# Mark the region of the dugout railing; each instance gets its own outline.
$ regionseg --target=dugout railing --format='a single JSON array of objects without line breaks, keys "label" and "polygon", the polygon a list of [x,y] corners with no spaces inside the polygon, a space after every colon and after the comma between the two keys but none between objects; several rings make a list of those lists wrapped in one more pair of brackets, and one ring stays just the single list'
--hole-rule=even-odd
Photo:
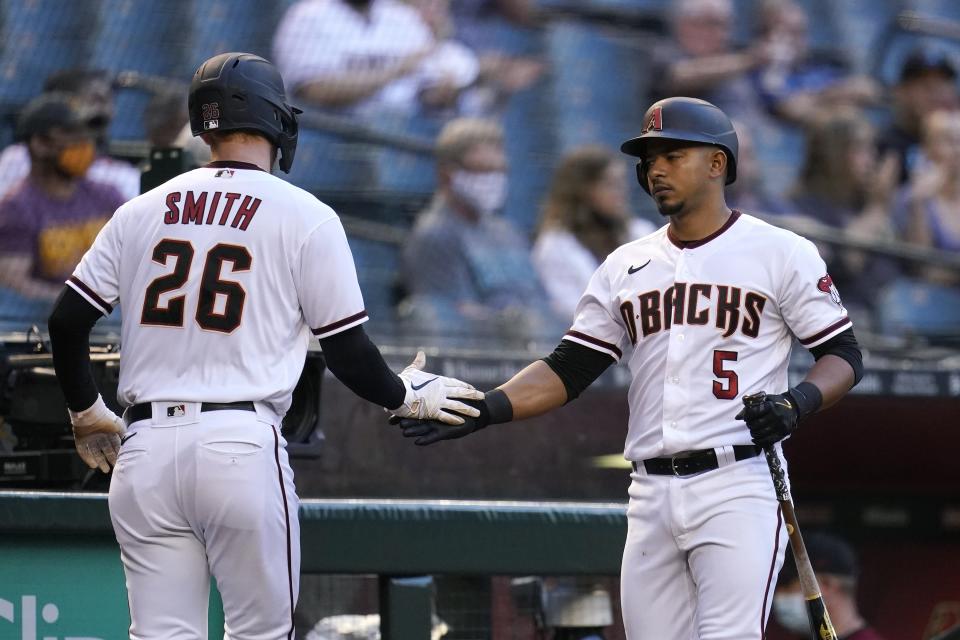
[{"label": "dugout railing", "polygon": [[[425,640],[430,637],[432,606],[431,575],[618,575],[626,530],[625,505],[613,503],[367,500],[304,500],[300,512],[302,559],[301,574],[375,574],[380,577],[380,607],[382,640]],[[123,638],[129,623],[119,549],[112,533],[105,494],[22,492],[0,492],[0,637],[81,637],[86,640]],[[220,638],[217,625],[223,625],[214,593],[209,637]]]}]

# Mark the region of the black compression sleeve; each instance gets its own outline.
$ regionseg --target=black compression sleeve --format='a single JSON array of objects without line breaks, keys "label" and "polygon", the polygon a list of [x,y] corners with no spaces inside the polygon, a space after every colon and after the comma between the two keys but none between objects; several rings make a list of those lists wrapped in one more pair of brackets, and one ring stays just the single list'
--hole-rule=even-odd
[{"label": "black compression sleeve", "polygon": [[566,389],[568,403],[574,399],[591,384],[611,365],[615,362],[611,356],[570,341],[562,340],[553,353],[542,359],[557,375],[563,383]]},{"label": "black compression sleeve", "polygon": [[55,372],[69,408],[74,411],[82,411],[93,405],[99,394],[92,377],[90,366],[89,339],[90,332],[102,313],[70,287],[64,287],[47,322],[51,344]]},{"label": "black compression sleeve", "polygon": [[864,372],[862,354],[852,328],[842,332],[836,336],[810,350],[816,360],[828,354],[842,358],[849,363],[855,374],[854,386],[860,382]]},{"label": "black compression sleeve", "polygon": [[405,395],[405,389],[402,381],[385,363],[378,349],[370,340],[362,326],[357,326],[320,340],[326,365],[332,373],[352,391],[362,398],[383,407],[394,409],[402,405]]}]

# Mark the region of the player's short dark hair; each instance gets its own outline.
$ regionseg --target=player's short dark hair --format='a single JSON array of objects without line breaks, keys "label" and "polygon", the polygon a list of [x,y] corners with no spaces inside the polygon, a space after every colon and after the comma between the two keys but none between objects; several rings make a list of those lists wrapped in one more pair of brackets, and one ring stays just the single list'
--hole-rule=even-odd
[{"label": "player's short dark hair", "polygon": [[265,134],[255,129],[235,129],[222,131],[215,130],[206,132],[203,135],[213,144],[215,144],[237,138],[257,137],[267,141],[273,144]]}]

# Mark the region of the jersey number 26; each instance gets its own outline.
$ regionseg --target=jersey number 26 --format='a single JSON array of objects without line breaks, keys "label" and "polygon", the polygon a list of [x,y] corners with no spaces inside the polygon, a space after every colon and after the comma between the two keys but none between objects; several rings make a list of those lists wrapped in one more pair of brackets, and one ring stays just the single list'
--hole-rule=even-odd
[{"label": "jersey number 26", "polygon": [[[231,334],[240,325],[246,296],[246,292],[240,283],[219,278],[224,262],[230,261],[232,273],[249,271],[252,263],[252,257],[247,248],[243,246],[219,243],[208,251],[203,269],[195,318],[196,322],[202,329]],[[146,289],[140,324],[156,326],[182,327],[184,323],[186,295],[170,297],[165,306],[160,306],[160,298],[162,294],[180,289],[186,284],[194,256],[194,249],[190,241],[163,239],[154,248],[151,260],[165,266],[169,257],[175,258],[173,272],[154,279]],[[218,294],[225,297],[223,311],[218,313],[215,308]]]}]

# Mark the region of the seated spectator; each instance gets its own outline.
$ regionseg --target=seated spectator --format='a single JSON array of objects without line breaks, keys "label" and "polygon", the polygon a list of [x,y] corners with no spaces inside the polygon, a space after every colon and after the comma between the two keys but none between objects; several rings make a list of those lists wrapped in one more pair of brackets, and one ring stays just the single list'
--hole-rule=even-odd
[{"label": "seated spectator", "polygon": [[[140,194],[140,170],[127,162],[107,156],[109,143],[109,127],[114,114],[113,91],[110,77],[105,71],[81,69],[69,69],[50,76],[44,84],[43,92],[60,92],[70,96],[71,102],[94,136],[97,154],[89,170],[89,177],[96,181],[114,186],[125,199],[131,199]],[[28,174],[30,167],[28,150],[22,141],[9,146],[0,153],[0,198]]]},{"label": "seated spectator", "polygon": [[809,50],[808,19],[803,8],[792,0],[766,0],[761,6],[758,40],[766,55],[765,61],[752,71],[753,82],[768,111],[788,122],[801,125],[809,122],[825,109],[841,106],[862,106],[879,100],[880,86],[868,76],[850,76],[840,61],[812,56]]},{"label": "seated spectator", "polygon": [[561,317],[572,319],[578,302],[594,272],[613,250],[625,243],[651,233],[656,228],[651,222],[633,217],[627,204],[627,166],[621,158],[603,146],[587,146],[574,150],[562,159],[555,173],[543,207],[542,217],[533,250],[533,260],[551,300],[552,306]]},{"label": "seated spectator", "polygon": [[793,208],[785,199],[770,192],[765,186],[760,165],[756,154],[753,131],[742,122],[735,120],[734,126],[738,136],[737,180],[726,187],[726,199],[729,206],[749,213],[779,215],[793,214]]},{"label": "seated spectator", "polygon": [[[458,0],[450,4],[457,39],[477,53],[480,61],[480,85],[472,101],[464,102],[476,102],[479,97],[487,96],[490,103],[502,103],[506,97],[529,87],[543,75],[545,64],[531,53],[529,43],[537,38],[531,33],[537,22],[534,0]],[[508,30],[515,34],[530,31],[530,37],[510,38],[513,50],[503,50],[498,37]],[[483,108],[468,103],[463,105],[463,112],[477,113]]]},{"label": "seated spectator", "polygon": [[921,125],[929,114],[937,110],[951,110],[960,108],[960,92],[957,85],[957,71],[953,62],[944,54],[920,48],[913,51],[907,56],[901,69],[898,82],[893,91],[894,122],[880,135],[879,145],[882,152],[893,151],[899,156],[901,168],[899,182],[904,184],[920,163]]},{"label": "seated spectator", "polygon": [[[860,572],[855,552],[848,544],[837,537],[825,534],[812,534],[805,537],[805,545],[826,606],[837,635],[844,640],[882,640],[881,636],[871,627],[860,612],[857,603],[857,591]],[[782,627],[800,638],[809,638],[811,633],[807,612],[807,604],[801,589],[794,559],[792,553],[788,553],[775,593],[773,603],[773,616]]]},{"label": "seated spectator", "polygon": [[[891,220],[893,194],[899,169],[895,155],[888,155],[880,159],[876,151],[874,129],[861,112],[851,109],[842,109],[826,113],[808,128],[805,158],[791,201],[797,212],[828,226],[879,239],[893,239],[896,232]],[[876,290],[899,274],[896,263],[886,258],[869,255],[859,251],[842,251],[829,247],[821,247],[821,252],[844,299],[845,306],[868,309],[873,306]]]},{"label": "seated spectator", "polygon": [[381,110],[414,114],[420,109],[452,105],[459,97],[459,92],[474,83],[478,75],[478,61],[471,51],[461,44],[438,37],[417,8],[398,0],[300,0],[286,12],[275,35],[274,48],[276,61],[295,97],[314,106],[330,109],[343,109],[354,115],[375,116]]},{"label": "seated spectator", "polygon": [[[923,124],[923,163],[913,173],[910,181],[901,191],[897,199],[897,210],[895,218],[907,241],[926,247],[947,251],[960,252],[960,111],[936,111],[927,116]],[[954,271],[931,267],[923,269],[921,274],[927,279],[942,284],[957,284],[959,275]]]},{"label": "seated spectator", "polygon": [[94,134],[87,128],[87,121],[72,105],[72,96],[60,93],[45,93],[28,104],[18,122],[18,134],[29,154],[29,174],[0,201],[0,287],[7,287],[28,298],[54,300],[103,225],[125,200],[113,186],[96,182],[85,176],[95,157]]},{"label": "seated spectator", "polygon": [[731,116],[752,122],[766,113],[750,77],[750,72],[766,63],[769,58],[766,43],[759,43],[748,49],[736,50],[731,43],[731,28],[733,17],[733,6],[731,0],[680,0],[674,4],[673,26],[674,44],[656,47],[651,64],[651,101],[679,95],[704,99],[714,104]]},{"label": "seated spectator", "polygon": [[429,208],[420,214],[402,254],[402,275],[416,322],[448,332],[473,326],[523,337],[559,329],[558,321],[543,311],[547,308],[546,298],[530,259],[530,249],[525,237],[499,211],[505,200],[508,185],[502,128],[496,122],[474,119],[457,119],[447,124],[441,132],[436,147],[438,189]]}]

